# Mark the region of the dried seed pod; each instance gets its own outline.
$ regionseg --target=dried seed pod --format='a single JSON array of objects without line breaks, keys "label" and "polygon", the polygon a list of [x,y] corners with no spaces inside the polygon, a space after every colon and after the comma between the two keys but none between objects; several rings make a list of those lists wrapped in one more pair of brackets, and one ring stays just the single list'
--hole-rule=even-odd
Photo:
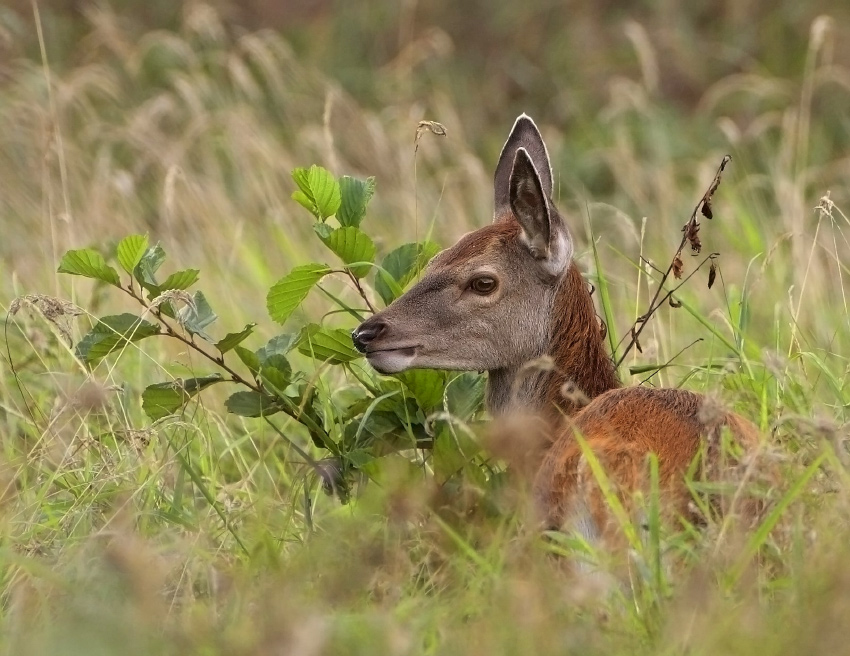
[{"label": "dried seed pod", "polygon": [[418,151],[419,143],[422,136],[425,132],[430,132],[437,136],[447,136],[446,128],[442,124],[435,121],[422,120],[418,124],[416,131],[414,142],[415,146],[415,151]]},{"label": "dried seed pod", "polygon": [[669,305],[673,308],[678,308],[682,306],[682,304],[680,301],[676,301],[671,295],[669,298]]},{"label": "dried seed pod", "polygon": [[682,279],[683,267],[683,263],[681,258],[679,254],[677,254],[673,261],[672,269],[675,279]]},{"label": "dried seed pod", "polygon": [[715,281],[717,268],[715,262],[712,260],[710,267],[708,279],[708,287],[710,290]]},{"label": "dried seed pod", "polygon": [[711,198],[707,198],[702,205],[701,210],[702,215],[709,219],[713,219],[713,213],[711,205]]},{"label": "dried seed pod", "polygon": [[418,123],[417,130],[417,137],[420,136],[423,131],[427,130],[438,136],[446,136],[446,131],[445,126],[438,122],[434,121],[423,120]]},{"label": "dried seed pod", "polygon": [[699,253],[701,250],[701,241],[699,236],[700,224],[695,220],[691,220],[686,226],[686,237],[691,246],[693,253]]}]

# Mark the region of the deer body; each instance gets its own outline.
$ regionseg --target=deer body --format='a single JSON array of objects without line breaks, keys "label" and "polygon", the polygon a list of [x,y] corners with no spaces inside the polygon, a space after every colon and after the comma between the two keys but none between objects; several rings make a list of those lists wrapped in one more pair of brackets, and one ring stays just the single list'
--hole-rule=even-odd
[{"label": "deer body", "polygon": [[[495,174],[495,222],[467,235],[432,260],[421,280],[390,306],[361,324],[352,335],[356,347],[365,353],[372,366],[382,373],[395,373],[411,368],[428,368],[489,371],[487,405],[493,416],[533,413],[545,419],[550,442],[541,454],[534,487],[541,517],[548,527],[581,526],[589,536],[605,532],[605,509],[599,494],[581,480],[582,452],[574,433],[578,431],[623,491],[640,488],[647,453],[657,454],[661,481],[669,502],[683,511],[686,497],[682,477],[707,437],[716,437],[719,429],[726,425],[746,448],[758,442],[755,427],[737,415],[723,411],[705,412],[703,396],[683,390],[638,387],[622,388],[605,347],[590,293],[573,260],[572,236],[551,200],[552,176],[547,150],[534,123],[524,115],[518,118],[502,152]],[[534,365],[543,355],[549,357],[550,366]]]}]

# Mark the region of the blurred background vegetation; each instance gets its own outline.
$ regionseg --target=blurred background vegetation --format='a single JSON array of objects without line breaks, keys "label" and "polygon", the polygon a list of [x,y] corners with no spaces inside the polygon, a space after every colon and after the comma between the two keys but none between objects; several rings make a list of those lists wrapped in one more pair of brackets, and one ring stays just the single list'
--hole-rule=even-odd
[{"label": "blurred background vegetation", "polygon": [[[715,392],[759,424],[786,470],[784,511],[774,531],[758,535],[759,559],[744,567],[724,525],[697,535],[666,535],[664,568],[626,567],[625,584],[600,599],[599,581],[561,577],[520,512],[486,517],[467,510],[482,490],[425,492],[390,463],[349,507],[323,497],[273,431],[222,415],[216,392],[179,422],[151,425],[139,409],[138,394],[148,384],[195,369],[192,354],[171,345],[131,350],[88,375],[46,321],[23,312],[6,320],[0,388],[0,584],[3,647],[9,653],[434,653],[837,653],[845,648],[850,591],[847,450],[850,395],[847,213],[850,203],[850,7],[846,0],[701,0],[466,2],[397,0],[341,1],[6,0],[0,8],[0,305],[5,315],[17,296],[42,292],[73,301],[93,315],[139,310],[94,285],[54,273],[62,252],[85,245],[108,249],[128,233],[148,233],[180,267],[199,267],[203,289],[230,330],[257,320],[260,344],[277,332],[264,307],[267,288],[293,266],[325,255],[302,209],[291,200],[293,167],[318,163],[339,175],[376,176],[377,192],[364,225],[383,252],[431,232],[443,245],[491,219],[494,162],[516,114],[527,111],[539,124],[552,156],[558,200],[578,241],[578,264],[591,280],[609,279],[615,342],[644,309],[652,286],[638,256],[665,266],[681,237],[680,230],[726,152],[734,157],[701,234],[706,251],[720,251],[721,281],[709,291],[702,276],[680,293],[686,309],[660,311],[626,364],[666,363],[697,337],[705,338],[652,381]],[[423,118],[446,125],[447,138],[424,134],[414,160],[414,130]],[[311,297],[296,320],[318,320],[328,304]],[[329,391],[346,381],[323,372]],[[358,298],[339,280],[332,293]],[[195,481],[176,453],[194,463]]]}]

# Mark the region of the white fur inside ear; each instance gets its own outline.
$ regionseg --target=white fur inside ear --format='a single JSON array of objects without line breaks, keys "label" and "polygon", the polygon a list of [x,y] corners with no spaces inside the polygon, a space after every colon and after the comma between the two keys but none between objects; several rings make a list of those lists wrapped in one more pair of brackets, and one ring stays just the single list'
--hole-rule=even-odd
[{"label": "white fur inside ear", "polygon": [[538,233],[531,238],[523,228],[521,231],[520,240],[523,245],[528,249],[533,257],[538,260],[546,260],[550,257],[549,246],[542,234]]},{"label": "white fur inside ear", "polygon": [[537,253],[536,246],[525,239],[525,233],[523,236],[525,242],[534,257],[540,259],[540,264],[548,274],[554,277],[560,277],[566,270],[572,257],[572,251],[573,251],[571,239],[565,234],[563,230],[555,230],[548,245],[545,245],[539,256]]}]

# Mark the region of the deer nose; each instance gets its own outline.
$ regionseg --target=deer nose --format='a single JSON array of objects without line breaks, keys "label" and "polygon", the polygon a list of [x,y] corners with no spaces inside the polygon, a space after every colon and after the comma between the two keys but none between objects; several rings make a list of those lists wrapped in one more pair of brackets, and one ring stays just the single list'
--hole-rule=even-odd
[{"label": "deer nose", "polygon": [[363,323],[351,333],[352,340],[356,349],[361,353],[365,353],[368,345],[370,343],[384,333],[387,328],[387,324],[382,320],[373,318],[368,320]]}]

